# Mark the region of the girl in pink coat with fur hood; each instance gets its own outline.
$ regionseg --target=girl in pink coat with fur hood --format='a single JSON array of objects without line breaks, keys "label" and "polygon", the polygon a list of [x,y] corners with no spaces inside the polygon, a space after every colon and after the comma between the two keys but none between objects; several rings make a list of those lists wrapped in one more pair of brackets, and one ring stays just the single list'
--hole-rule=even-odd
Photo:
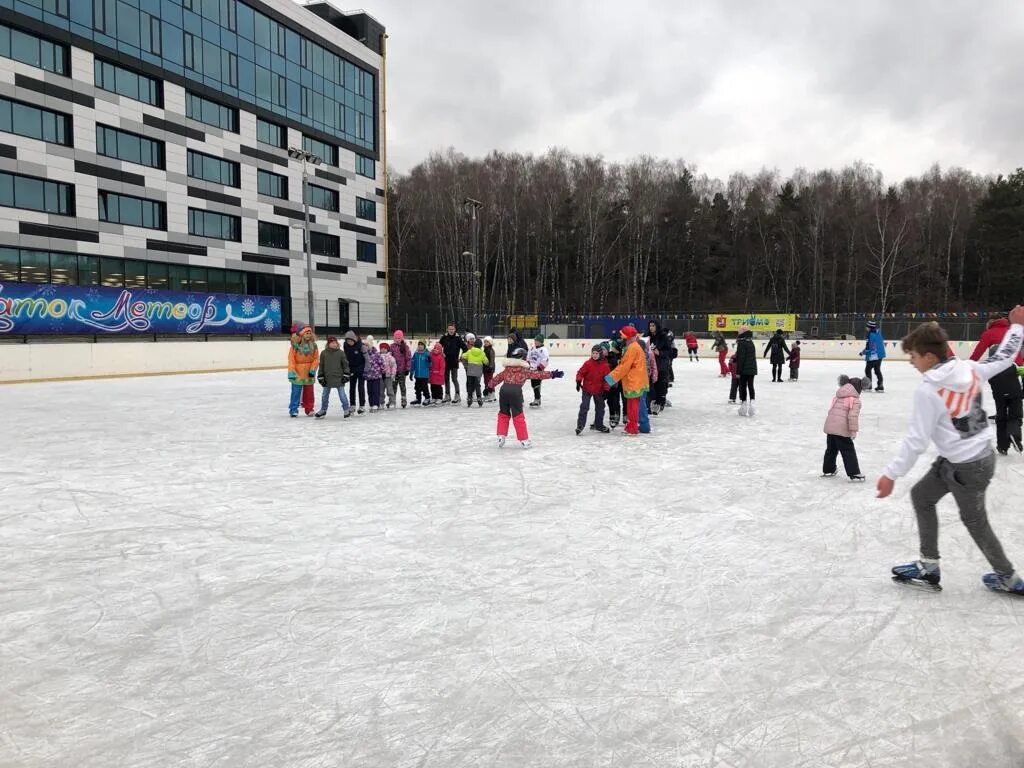
[{"label": "girl in pink coat with fur hood", "polygon": [[860,470],[857,456],[853,441],[859,430],[859,415],[861,408],[860,396],[864,383],[862,379],[843,376],[838,379],[839,388],[831,404],[824,427],[827,438],[827,445],[823,462],[823,477],[834,477],[837,473],[837,455],[841,453],[845,471],[851,481],[861,481],[865,479]]}]

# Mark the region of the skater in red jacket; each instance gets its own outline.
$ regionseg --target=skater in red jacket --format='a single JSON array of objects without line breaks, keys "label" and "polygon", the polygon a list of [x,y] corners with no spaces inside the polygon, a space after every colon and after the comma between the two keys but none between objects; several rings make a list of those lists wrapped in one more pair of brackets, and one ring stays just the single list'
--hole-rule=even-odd
[{"label": "skater in red jacket", "polygon": [[582,396],[577,423],[576,434],[580,435],[585,425],[590,408],[590,403],[593,398],[595,408],[595,419],[591,429],[604,433],[610,432],[610,428],[604,425],[605,402],[605,395],[610,388],[605,379],[612,371],[607,361],[603,356],[603,349],[599,344],[592,347],[590,359],[585,362],[576,375],[576,388],[578,392],[582,390]]},{"label": "skater in red jacket", "polygon": [[500,448],[505,445],[510,423],[514,425],[517,437],[523,448],[527,449],[532,447],[523,410],[523,384],[528,380],[558,379],[564,375],[562,371],[556,370],[551,371],[531,370],[526,360],[526,351],[518,347],[510,351],[510,358],[506,360],[504,369],[492,379],[492,386],[502,385],[499,391],[499,413],[497,423],[497,443]]},{"label": "skater in red jacket", "polygon": [[689,359],[691,362],[695,360],[699,362],[699,343],[697,337],[693,331],[688,331],[685,337],[685,341],[687,348]]},{"label": "skater in red jacket", "polygon": [[434,405],[440,405],[443,401],[445,380],[446,376],[446,360],[443,347],[440,342],[435,342],[431,350],[430,357],[430,371],[429,375],[430,393],[430,403]]}]

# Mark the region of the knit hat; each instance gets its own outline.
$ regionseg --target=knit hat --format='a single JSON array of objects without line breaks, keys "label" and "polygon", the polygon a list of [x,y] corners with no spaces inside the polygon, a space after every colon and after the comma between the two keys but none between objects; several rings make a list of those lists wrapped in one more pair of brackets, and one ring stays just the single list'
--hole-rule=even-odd
[{"label": "knit hat", "polygon": [[467,343],[476,339],[476,337],[473,333],[467,332],[465,336]]},{"label": "knit hat", "polygon": [[396,342],[400,342],[404,340],[405,336],[403,330],[395,330],[393,336],[393,337]]},{"label": "knit hat", "polygon": [[873,330],[878,328],[878,324],[877,322],[873,320],[869,320],[866,324],[867,328]]},{"label": "knit hat", "polygon": [[367,335],[364,340],[368,346],[375,347],[376,343],[373,335]]},{"label": "knit hat", "polygon": [[622,328],[619,333],[623,338],[627,339],[631,339],[637,336],[638,333],[636,328],[631,325],[629,325]]},{"label": "knit hat", "polygon": [[592,347],[591,352],[591,353],[596,352],[601,353],[604,351],[604,347],[600,344],[597,344]]},{"label": "knit hat", "polygon": [[487,344],[493,345],[493,338],[490,336],[486,336],[483,338],[483,342]]},{"label": "knit hat", "polygon": [[382,342],[380,345],[380,351],[383,352],[389,352],[390,350],[390,345],[386,342]]},{"label": "knit hat", "polygon": [[534,341],[538,344],[539,344],[543,345],[545,341],[545,337],[541,334],[539,334],[534,337]]},{"label": "knit hat", "polygon": [[431,349],[431,351],[435,353],[439,353],[443,352],[443,350],[442,346],[439,342],[435,342]]},{"label": "knit hat", "polygon": [[327,337],[327,343],[329,344],[338,342],[338,339],[334,336],[332,335]]}]

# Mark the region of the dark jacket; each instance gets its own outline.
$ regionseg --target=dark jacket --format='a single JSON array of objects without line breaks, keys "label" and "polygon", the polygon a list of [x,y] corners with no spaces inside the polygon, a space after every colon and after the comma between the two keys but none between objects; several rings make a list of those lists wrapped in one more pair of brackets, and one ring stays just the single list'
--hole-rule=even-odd
[{"label": "dark jacket", "polygon": [[770,361],[772,365],[781,365],[785,362],[786,356],[790,351],[785,341],[784,337],[780,334],[776,333],[770,338],[765,347],[764,356],[766,357],[770,354]]},{"label": "dark jacket", "polygon": [[464,339],[458,333],[450,334],[445,334],[439,339],[443,352],[446,363],[450,366],[457,366],[461,356],[468,348]]},{"label": "dark jacket", "polygon": [[528,346],[519,331],[511,331],[509,337],[511,340],[508,345],[506,354],[506,358],[510,358],[514,349],[522,349],[526,352],[529,351]]},{"label": "dark jacket", "polygon": [[757,364],[756,351],[753,340],[753,332],[748,330],[738,336],[736,347],[736,367],[737,375],[742,376],[757,376]]},{"label": "dark jacket", "polygon": [[655,332],[649,336],[650,344],[657,353],[656,357],[659,374],[666,372],[671,368],[673,358],[672,353],[674,346],[666,329],[662,328],[661,324],[657,321],[652,321],[655,326]]},{"label": "dark jacket", "polygon": [[404,340],[391,344],[391,353],[395,360],[396,364],[396,375],[401,376],[409,374],[411,366],[412,351],[408,344]]},{"label": "dark jacket", "polygon": [[351,376],[356,377],[363,376],[365,371],[365,356],[362,350],[362,341],[357,337],[353,339],[347,334],[343,347],[348,363]]},{"label": "dark jacket", "polygon": [[485,373],[493,373],[495,370],[495,352],[493,346],[484,346],[483,349],[487,357],[488,362],[484,367]]},{"label": "dark jacket", "polygon": [[347,356],[341,348],[335,349],[328,347],[321,353],[318,374],[318,380],[321,385],[327,388],[337,388],[342,386],[350,379],[350,370]]},{"label": "dark jacket", "polygon": [[[983,334],[970,355],[970,359],[976,361],[994,352],[998,347],[1009,328],[1009,322],[1005,319],[998,319],[993,321]],[[994,397],[1002,397],[1012,399],[1020,399],[1024,393],[1021,387],[1021,382],[1015,367],[1011,366],[988,380]],[[1015,362],[1019,365],[1022,361],[1019,353]]]},{"label": "dark jacket", "polygon": [[800,363],[801,347],[795,345],[790,349],[789,366],[792,369],[799,369]]},{"label": "dark jacket", "polygon": [[715,333],[714,338],[714,342],[711,348],[715,351],[728,350],[728,344],[724,337],[721,333]]}]

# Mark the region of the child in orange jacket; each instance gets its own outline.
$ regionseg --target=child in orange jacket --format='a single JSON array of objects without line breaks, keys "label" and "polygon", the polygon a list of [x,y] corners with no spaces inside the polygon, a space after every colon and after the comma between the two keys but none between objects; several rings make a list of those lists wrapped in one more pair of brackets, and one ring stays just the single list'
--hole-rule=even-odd
[{"label": "child in orange jacket", "polygon": [[[621,383],[623,395],[626,401],[626,435],[638,435],[640,431],[640,414],[641,400],[649,390],[648,362],[644,350],[638,343],[638,331],[632,326],[626,326],[619,333],[627,345],[618,366],[605,378],[610,387]],[[646,431],[650,431],[649,425]]]},{"label": "child in orange jacket", "polygon": [[[293,418],[297,417],[300,404],[304,392],[304,388],[308,386],[311,392],[313,384],[316,380],[316,373],[319,361],[319,350],[311,327],[305,326],[300,332],[292,334],[288,358],[288,377],[291,384],[291,393],[289,405],[289,415]],[[312,400],[305,410],[307,416],[311,416],[313,412]]]}]

